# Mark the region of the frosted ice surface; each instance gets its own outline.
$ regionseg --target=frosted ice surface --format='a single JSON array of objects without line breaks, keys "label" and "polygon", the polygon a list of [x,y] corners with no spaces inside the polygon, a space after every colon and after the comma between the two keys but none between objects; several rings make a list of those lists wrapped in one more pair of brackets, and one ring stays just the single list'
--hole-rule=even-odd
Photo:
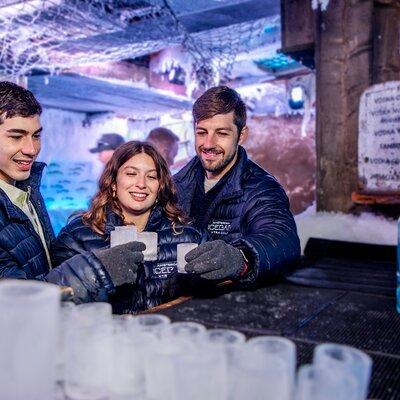
[{"label": "frosted ice surface", "polygon": [[358,216],[340,213],[322,212],[316,212],[315,204],[301,214],[297,215],[295,218],[301,243],[302,252],[304,252],[305,245],[310,237],[361,243],[388,245],[397,245],[397,221],[370,213],[363,213]]}]

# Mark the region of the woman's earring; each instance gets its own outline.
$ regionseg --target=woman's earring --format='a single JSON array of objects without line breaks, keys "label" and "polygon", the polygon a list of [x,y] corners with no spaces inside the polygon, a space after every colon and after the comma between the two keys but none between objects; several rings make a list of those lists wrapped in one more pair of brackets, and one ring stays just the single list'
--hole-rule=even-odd
[{"label": "woman's earring", "polygon": [[112,198],[115,199],[117,198],[116,190],[114,188],[112,191]]}]

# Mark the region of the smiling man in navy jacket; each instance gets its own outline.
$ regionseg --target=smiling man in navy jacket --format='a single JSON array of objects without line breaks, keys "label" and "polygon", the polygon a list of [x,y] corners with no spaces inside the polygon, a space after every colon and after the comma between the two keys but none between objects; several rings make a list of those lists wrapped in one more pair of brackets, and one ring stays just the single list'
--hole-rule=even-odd
[{"label": "smiling man in navy jacket", "polygon": [[206,228],[214,240],[201,245],[186,255],[186,271],[198,274],[203,278],[215,281],[230,279],[241,284],[252,286],[282,272],[286,268],[297,261],[300,255],[300,246],[295,223],[289,208],[289,201],[283,189],[274,177],[250,160],[241,145],[249,134],[246,124],[246,106],[236,91],[225,86],[208,89],[194,104],[193,109],[196,157],[174,176],[181,205],[198,226]]}]

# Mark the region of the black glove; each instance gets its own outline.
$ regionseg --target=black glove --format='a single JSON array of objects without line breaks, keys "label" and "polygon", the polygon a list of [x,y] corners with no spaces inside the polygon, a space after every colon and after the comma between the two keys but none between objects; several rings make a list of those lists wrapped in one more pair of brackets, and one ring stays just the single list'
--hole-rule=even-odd
[{"label": "black glove", "polygon": [[144,243],[134,241],[107,249],[94,250],[93,252],[102,264],[109,274],[114,285],[119,286],[126,283],[135,283],[137,276],[138,265],[143,262],[144,258],[143,252],[146,247]]},{"label": "black glove", "polygon": [[238,279],[245,268],[245,261],[240,251],[236,248],[228,244],[222,240],[215,240],[200,245],[186,254],[185,259],[187,263],[185,267],[186,272],[200,274],[201,278],[212,280],[231,279]]}]

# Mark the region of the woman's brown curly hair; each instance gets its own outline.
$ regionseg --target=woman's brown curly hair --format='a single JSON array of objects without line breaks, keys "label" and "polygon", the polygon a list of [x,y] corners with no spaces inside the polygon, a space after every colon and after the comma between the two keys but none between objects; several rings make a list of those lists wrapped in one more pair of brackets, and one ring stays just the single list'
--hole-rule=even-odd
[{"label": "woman's brown curly hair", "polygon": [[155,164],[159,183],[159,189],[157,199],[159,204],[164,210],[168,218],[171,220],[174,231],[177,223],[184,224],[190,222],[178,205],[177,192],[166,162],[157,150],[149,143],[137,141],[130,141],[117,148],[108,162],[99,180],[98,187],[98,191],[93,197],[88,211],[83,214],[83,221],[98,233],[104,234],[106,219],[106,210],[109,208],[124,220],[123,214],[117,198],[113,197],[113,188],[115,184],[118,171],[122,165],[134,156],[140,153],[144,153],[150,156],[153,160]]}]

